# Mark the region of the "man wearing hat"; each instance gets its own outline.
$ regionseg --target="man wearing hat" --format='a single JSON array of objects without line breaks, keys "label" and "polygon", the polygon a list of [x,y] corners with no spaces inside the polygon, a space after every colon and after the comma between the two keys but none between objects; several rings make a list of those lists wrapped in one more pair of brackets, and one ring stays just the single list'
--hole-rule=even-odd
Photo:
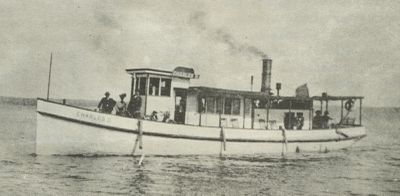
[{"label": "man wearing hat", "polygon": [[329,128],[329,121],[333,119],[329,116],[329,112],[327,111],[325,111],[323,116],[321,118],[322,128]]},{"label": "man wearing hat", "polygon": [[107,113],[111,113],[115,104],[115,101],[109,97],[111,93],[107,92],[105,93],[105,97],[102,98],[98,105],[98,108],[100,112]]},{"label": "man wearing hat", "polygon": [[128,105],[128,110],[127,108],[130,117],[137,118],[141,118],[141,110],[142,100],[139,94],[139,92],[140,91],[136,90],[134,95],[131,99]]},{"label": "man wearing hat", "polygon": [[316,114],[313,119],[312,126],[313,129],[317,129],[321,128],[322,115],[321,117],[322,112],[319,110],[318,110],[315,112]]},{"label": "man wearing hat", "polygon": [[120,99],[120,100],[116,105],[116,115],[122,116],[126,116],[127,110],[127,105],[125,101],[124,100],[125,96],[126,98],[126,94],[124,93],[119,95]]}]

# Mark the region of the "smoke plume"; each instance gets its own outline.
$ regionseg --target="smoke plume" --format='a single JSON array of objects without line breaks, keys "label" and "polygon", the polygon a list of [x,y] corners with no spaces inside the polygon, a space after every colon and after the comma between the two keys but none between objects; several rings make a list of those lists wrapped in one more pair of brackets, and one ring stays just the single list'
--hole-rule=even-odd
[{"label": "smoke plume", "polygon": [[205,22],[206,13],[199,11],[192,14],[189,20],[189,23],[194,26],[200,31],[207,34],[209,38],[211,38],[215,40],[216,41],[221,42],[225,44],[229,47],[230,52],[233,54],[245,54],[255,56],[257,57],[268,58],[268,55],[258,48],[252,45],[244,43],[242,43],[235,39],[232,35],[221,28],[217,29],[212,28],[207,26]]}]

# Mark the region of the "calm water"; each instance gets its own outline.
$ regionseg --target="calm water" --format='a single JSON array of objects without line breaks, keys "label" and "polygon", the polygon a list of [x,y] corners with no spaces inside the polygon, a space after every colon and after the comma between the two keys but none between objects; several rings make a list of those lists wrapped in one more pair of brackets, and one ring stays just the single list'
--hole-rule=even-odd
[{"label": "calm water", "polygon": [[217,156],[191,156],[145,157],[143,167],[136,166],[139,157],[99,157],[39,156],[35,157],[29,154],[34,153],[35,107],[10,105],[2,104],[0,108],[0,183],[1,195],[131,195],[145,194],[150,195],[158,194],[181,195],[329,195],[400,195],[400,109],[389,109],[370,108],[365,109],[364,123],[368,130],[368,137],[349,150],[325,153],[293,154],[284,159],[279,156],[233,156],[222,159]]}]

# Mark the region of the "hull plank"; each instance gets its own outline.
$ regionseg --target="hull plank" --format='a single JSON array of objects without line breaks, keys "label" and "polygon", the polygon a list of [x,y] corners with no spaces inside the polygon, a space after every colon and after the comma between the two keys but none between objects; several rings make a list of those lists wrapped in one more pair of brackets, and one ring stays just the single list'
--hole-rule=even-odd
[{"label": "hull plank", "polygon": [[[38,99],[36,153],[46,155],[56,154],[60,155],[83,154],[127,155],[131,153],[138,133],[137,128],[137,119],[134,119],[99,113],[83,109],[50,102]],[[151,155],[178,155],[219,154],[221,148],[220,127],[203,127],[187,125],[169,124],[150,121],[142,121],[143,129],[143,153]],[[349,147],[366,135],[364,127],[351,127],[338,130],[333,129],[327,130],[298,130],[286,131],[288,152],[304,151],[313,151],[336,150]],[[226,150],[222,154],[248,154],[281,153],[284,144],[281,130],[259,130],[224,128],[226,140]],[[142,153],[138,149],[135,153]]]}]

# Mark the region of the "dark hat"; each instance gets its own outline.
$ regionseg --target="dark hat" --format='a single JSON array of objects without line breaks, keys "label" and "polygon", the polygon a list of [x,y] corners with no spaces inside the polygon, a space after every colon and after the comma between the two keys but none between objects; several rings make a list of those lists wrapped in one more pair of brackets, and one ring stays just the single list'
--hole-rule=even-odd
[{"label": "dark hat", "polygon": [[318,110],[314,113],[319,114],[323,113],[319,110]]},{"label": "dark hat", "polygon": [[106,93],[105,91],[105,95],[108,96],[111,94],[107,91]]},{"label": "dark hat", "polygon": [[325,111],[324,114],[329,114],[329,112],[327,111]]},{"label": "dark hat", "polygon": [[120,95],[119,94],[120,98],[125,98],[126,97],[126,93],[121,94]]}]

